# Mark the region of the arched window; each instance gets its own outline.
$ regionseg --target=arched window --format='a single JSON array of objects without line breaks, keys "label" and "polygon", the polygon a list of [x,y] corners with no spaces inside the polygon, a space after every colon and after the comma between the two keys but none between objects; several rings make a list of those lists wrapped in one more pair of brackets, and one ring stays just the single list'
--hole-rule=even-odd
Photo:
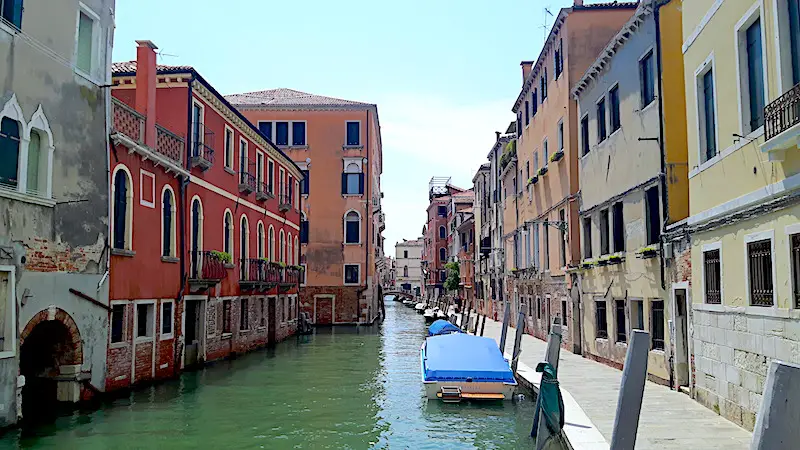
[{"label": "arched window", "polygon": [[274,228],[270,224],[268,232],[268,259],[271,261],[275,261],[275,235]]},{"label": "arched window", "polygon": [[242,263],[249,258],[249,226],[247,217],[243,214],[240,219],[240,256]]},{"label": "arched window", "polygon": [[287,259],[286,263],[290,265],[294,264],[293,259],[293,253],[292,246],[293,242],[292,239],[292,235],[291,233],[287,233]]},{"label": "arched window", "polygon": [[232,214],[230,210],[226,210],[224,215],[223,234],[223,252],[233,256],[233,219]]},{"label": "arched window", "polygon": [[360,244],[360,215],[355,211],[349,211],[345,216],[345,244]]},{"label": "arched window", "polygon": [[258,226],[258,232],[257,230],[258,235],[257,240],[257,257],[262,260],[265,256],[264,254],[265,242],[265,236],[264,227],[263,223],[259,221]]},{"label": "arched window", "polygon": [[0,111],[0,184],[9,187],[20,190],[24,189],[25,185],[20,183],[22,174],[20,172],[20,164],[24,155],[24,150],[21,146],[20,132],[25,130],[25,122],[22,110],[18,103],[15,95],[12,96]]},{"label": "arched window", "polygon": [[191,232],[190,236],[191,244],[191,278],[197,278],[201,273],[201,268],[202,261],[201,254],[203,247],[203,213],[202,204],[199,198],[195,196],[192,201],[191,218]]},{"label": "arched window", "polygon": [[280,258],[279,260],[284,263],[286,262],[286,250],[285,235],[283,230],[280,230],[279,237],[279,244]]},{"label": "arched window", "polygon": [[300,251],[299,245],[299,241],[297,236],[295,236],[294,245],[294,260],[296,265],[299,265],[300,263],[299,255]]},{"label": "arched window", "polygon": [[301,211],[300,228],[300,243],[309,243],[309,222],[307,217],[305,213]]},{"label": "arched window", "polygon": [[404,266],[403,271],[403,275],[404,277],[408,277],[409,276],[408,273],[409,273],[408,270],[408,266]]},{"label": "arched window", "polygon": [[440,226],[439,229],[439,238],[443,239],[446,238],[446,230],[444,226]]},{"label": "arched window", "polygon": [[166,184],[163,189],[162,200],[162,256],[169,257],[177,257],[175,236],[176,230],[175,222],[176,220],[174,191]]},{"label": "arched window", "polygon": [[[28,123],[23,139],[28,141],[26,161],[26,192],[40,197],[52,198],[52,165],[54,149],[52,134],[41,104]],[[20,155],[25,156],[24,148]]]},{"label": "arched window", "polygon": [[115,170],[112,196],[113,200],[112,207],[113,211],[112,241],[113,248],[119,249],[132,250],[132,203],[133,197],[132,180],[130,174],[125,166],[120,165]]},{"label": "arched window", "polygon": [[446,249],[444,248],[440,248],[439,252],[439,256],[440,262],[445,262],[447,258],[446,251]]}]

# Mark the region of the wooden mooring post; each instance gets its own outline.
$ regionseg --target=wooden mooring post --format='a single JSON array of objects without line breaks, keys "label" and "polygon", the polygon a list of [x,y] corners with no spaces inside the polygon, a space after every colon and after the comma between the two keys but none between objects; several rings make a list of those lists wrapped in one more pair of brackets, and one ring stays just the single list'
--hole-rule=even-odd
[{"label": "wooden mooring post", "polygon": [[642,330],[633,330],[628,348],[624,365],[610,448],[616,450],[634,450],[643,396],[647,374],[648,355],[650,344],[649,333]]},{"label": "wooden mooring post", "polygon": [[525,326],[525,316],[524,312],[520,312],[518,316],[514,345],[512,356],[511,368],[514,373],[517,371],[518,359],[521,352],[521,341]]},{"label": "wooden mooring post", "polygon": [[481,323],[480,332],[480,336],[483,336],[484,334],[485,325],[486,321],[486,316],[484,313]]},{"label": "wooden mooring post", "polygon": [[499,346],[501,353],[504,353],[505,349],[507,333],[509,324],[510,316],[510,311],[509,307],[508,302],[504,302],[504,313]]}]

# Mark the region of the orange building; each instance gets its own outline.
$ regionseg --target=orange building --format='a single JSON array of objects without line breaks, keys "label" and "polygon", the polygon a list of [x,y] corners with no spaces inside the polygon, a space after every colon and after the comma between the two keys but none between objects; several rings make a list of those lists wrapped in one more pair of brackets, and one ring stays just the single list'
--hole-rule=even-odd
[{"label": "orange building", "polygon": [[305,182],[299,187],[302,197],[300,238],[306,275],[300,294],[301,310],[307,312],[314,323],[319,325],[370,323],[378,317],[382,299],[377,261],[384,257],[382,232],[385,227],[385,217],[381,209],[380,177],[382,172],[382,147],[377,105],[316,95],[288,89],[274,89],[233,95],[225,97],[266,136],[295,162],[305,174]]}]

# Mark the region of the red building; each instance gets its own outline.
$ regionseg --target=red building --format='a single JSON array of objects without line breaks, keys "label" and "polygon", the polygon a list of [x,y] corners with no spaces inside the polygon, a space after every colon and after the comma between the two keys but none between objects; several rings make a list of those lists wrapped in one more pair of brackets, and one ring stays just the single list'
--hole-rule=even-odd
[{"label": "red building", "polygon": [[236,110],[193,67],[156,65],[155,46],[149,41],[138,41],[137,61],[113,64],[113,122],[111,154],[111,216],[110,325],[106,386],[109,391],[141,382],[170,377],[185,368],[279,341],[296,331],[297,293],[301,273],[298,241],[300,217],[299,183],[302,179],[301,170]]},{"label": "red building", "polygon": [[425,291],[428,299],[435,300],[445,293],[443,284],[447,277],[447,271],[445,265],[449,259],[448,249],[450,248],[448,224],[451,213],[449,209],[452,194],[464,191],[450,184],[450,178],[434,177],[429,184],[429,205],[427,209],[427,221],[423,231],[424,238],[423,257]]}]

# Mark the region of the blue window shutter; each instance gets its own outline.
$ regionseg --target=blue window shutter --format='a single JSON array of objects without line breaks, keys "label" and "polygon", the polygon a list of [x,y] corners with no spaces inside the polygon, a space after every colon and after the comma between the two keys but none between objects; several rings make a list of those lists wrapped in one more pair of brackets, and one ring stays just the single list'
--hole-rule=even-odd
[{"label": "blue window shutter", "polygon": [[359,175],[359,191],[358,193],[363,195],[364,193],[364,174],[362,173],[360,174]]},{"label": "blue window shutter", "polygon": [[114,220],[114,240],[113,244],[114,248],[121,249],[125,249],[125,242],[127,207],[127,180],[126,175],[121,169],[115,176]]},{"label": "blue window shutter", "polygon": [[347,173],[342,173],[342,180],[341,193],[343,194],[347,194]]},{"label": "blue window shutter", "polygon": [[21,29],[21,24],[23,8],[23,0],[9,0],[13,3],[12,10],[12,15],[9,21],[18,28]]}]

